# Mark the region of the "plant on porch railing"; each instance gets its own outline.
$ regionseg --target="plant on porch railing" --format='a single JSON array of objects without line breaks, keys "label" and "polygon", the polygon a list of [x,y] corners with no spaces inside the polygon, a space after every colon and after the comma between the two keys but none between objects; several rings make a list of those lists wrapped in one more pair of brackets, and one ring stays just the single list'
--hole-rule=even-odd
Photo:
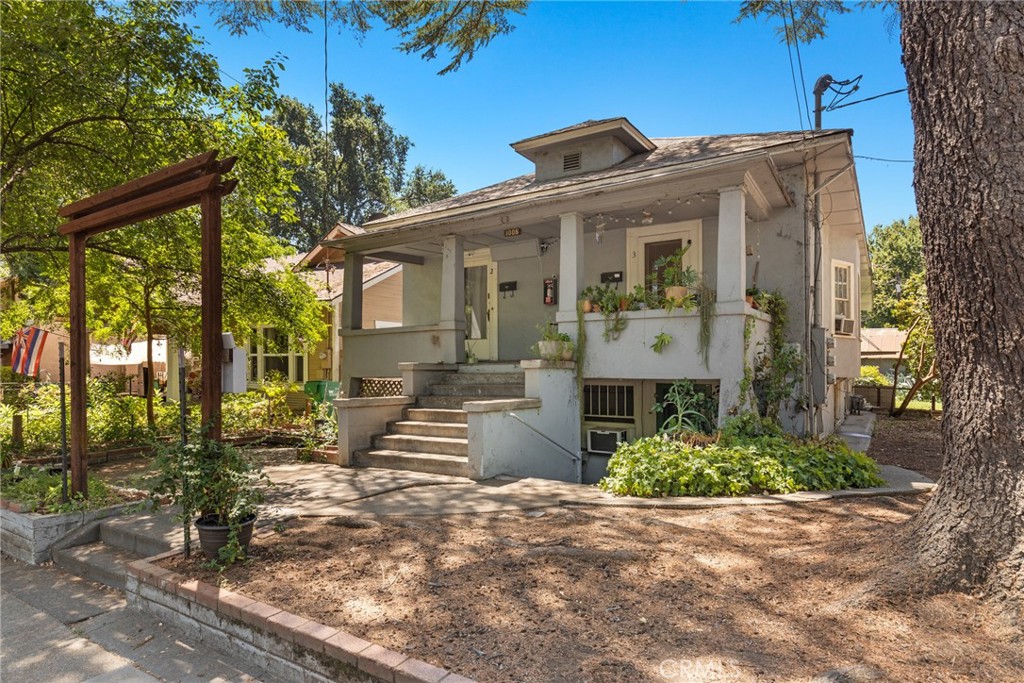
[{"label": "plant on porch railing", "polygon": [[549,319],[544,324],[537,327],[542,339],[535,343],[534,349],[541,358],[548,360],[572,360],[575,351],[572,339],[568,334],[559,332],[555,324]]},{"label": "plant on porch railing", "polygon": [[717,298],[717,292],[702,278],[697,284],[696,295],[700,320],[700,327],[698,341],[698,351],[701,355],[705,368],[709,368],[709,355]]}]

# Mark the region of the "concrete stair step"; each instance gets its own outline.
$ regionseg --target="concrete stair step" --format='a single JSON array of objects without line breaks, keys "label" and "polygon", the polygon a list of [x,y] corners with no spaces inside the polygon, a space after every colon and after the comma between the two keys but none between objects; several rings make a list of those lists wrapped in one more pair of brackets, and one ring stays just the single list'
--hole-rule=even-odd
[{"label": "concrete stair step", "polygon": [[394,435],[425,436],[459,439],[468,439],[468,425],[461,423],[450,423],[408,420],[404,421],[392,422],[388,424],[388,433]]},{"label": "concrete stair step", "polygon": [[468,375],[473,374],[508,373],[515,373],[522,374],[523,371],[518,362],[492,362],[488,361],[474,364],[460,364],[457,369],[458,374],[464,374]]},{"label": "concrete stair step", "polygon": [[473,384],[477,385],[492,384],[516,384],[523,385],[525,376],[521,371],[519,372],[461,372],[448,374],[437,384],[452,385],[458,385]]},{"label": "concrete stair step", "polygon": [[442,409],[462,412],[462,406],[465,401],[481,400],[481,397],[441,396],[421,396],[417,398],[417,407],[421,409]]},{"label": "concrete stair step", "polygon": [[66,571],[82,578],[120,590],[124,590],[128,563],[141,559],[140,555],[98,541],[93,543],[54,551],[53,556],[54,563]]},{"label": "concrete stair step", "polygon": [[99,539],[108,545],[120,548],[144,557],[160,554],[183,546],[183,524],[175,518],[176,508],[152,514],[108,518],[102,521],[99,530]]},{"label": "concrete stair step", "polygon": [[473,398],[522,398],[525,394],[525,387],[523,383],[509,384],[449,384],[439,383],[431,386],[431,393],[436,396],[455,396],[468,397],[467,400],[473,400]]},{"label": "concrete stair step", "polygon": [[419,408],[407,408],[404,412],[404,416],[406,420],[441,423],[457,423],[466,424],[468,421],[468,414],[462,410]]},{"label": "concrete stair step", "polygon": [[374,437],[373,442],[376,449],[458,456],[464,457],[468,455],[468,440],[464,438],[450,438],[426,436],[416,436],[387,434]]},{"label": "concrete stair step", "polygon": [[414,452],[390,449],[373,449],[354,452],[354,461],[356,466],[371,467],[464,477],[469,477],[468,457],[432,453]]}]

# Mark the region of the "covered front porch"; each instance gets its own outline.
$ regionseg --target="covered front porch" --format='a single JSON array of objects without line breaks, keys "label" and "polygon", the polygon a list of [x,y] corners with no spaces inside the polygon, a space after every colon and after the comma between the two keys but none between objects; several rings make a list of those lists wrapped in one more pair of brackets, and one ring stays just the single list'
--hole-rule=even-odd
[{"label": "covered front porch", "polygon": [[[345,355],[343,390],[348,397],[360,397],[366,378],[399,377],[399,362],[459,364],[476,361],[517,361],[538,356],[531,348],[541,335],[536,328],[551,320],[578,343],[581,330],[587,338],[582,360],[586,380],[670,380],[685,378],[719,385],[720,414],[725,415],[741,402],[739,391],[744,371],[767,331],[768,319],[745,302],[745,294],[752,281],[747,262],[757,263],[759,223],[769,219],[774,207],[761,186],[770,174],[767,166],[761,184],[751,171],[718,174],[695,181],[656,185],[642,190],[595,193],[480,215],[376,232],[345,240],[347,273],[358,273],[365,259],[386,259],[406,263],[402,327],[361,329],[361,288],[346,284],[341,316]],[[621,313],[626,325],[616,340],[603,341],[603,314],[586,312],[581,326],[577,319],[577,298],[583,287],[605,283],[625,295],[645,282],[652,265],[652,248],[687,248],[685,260],[717,292],[707,364],[698,349],[702,321],[695,310],[652,308]],[[651,348],[658,334],[671,336],[672,342],[658,354]],[[785,206],[792,201],[775,182],[774,202]]]}]

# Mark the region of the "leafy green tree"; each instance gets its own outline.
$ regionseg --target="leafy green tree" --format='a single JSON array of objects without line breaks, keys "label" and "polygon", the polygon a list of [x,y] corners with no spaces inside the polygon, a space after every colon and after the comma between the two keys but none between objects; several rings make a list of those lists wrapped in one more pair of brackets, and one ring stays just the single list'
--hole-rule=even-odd
[{"label": "leafy green tree", "polygon": [[[1024,232],[1021,228],[1019,197],[1024,196],[1024,176],[1020,172],[1020,152],[1024,145],[1024,51],[1024,5],[1012,2],[945,3],[907,0],[898,3],[902,51],[915,134],[915,185],[926,268],[927,295],[934,327],[937,365],[943,380],[943,447],[945,458],[937,492],[894,542],[893,565],[876,586],[880,592],[984,591],[1019,622],[1024,614],[1024,451],[1020,425],[1024,423],[1024,277]],[[839,2],[748,0],[742,3],[741,16],[798,17],[784,33],[786,38],[807,41],[824,34],[827,13],[847,11]]]},{"label": "leafy green tree", "polygon": [[[177,19],[180,8],[174,3],[52,3],[4,1],[3,6],[2,123],[3,261],[22,284],[19,306],[5,307],[2,326],[5,330],[25,323],[26,310],[36,322],[64,320],[68,309],[67,242],[57,234],[59,206],[214,147],[239,159],[234,172],[240,187],[224,201],[225,326],[242,336],[257,324],[272,324],[312,343],[324,333],[320,307],[312,290],[290,271],[267,272],[266,262],[286,255],[284,247],[264,229],[268,216],[291,217],[291,172],[287,165],[296,157],[283,132],[266,122],[265,113],[275,100],[276,64],[246,71],[246,83],[225,88],[219,81],[215,59],[200,50],[200,41]],[[95,337],[120,338],[135,324],[148,336],[162,331],[195,346],[198,324],[200,232],[197,208],[90,238],[87,260],[88,320]]]},{"label": "leafy green tree", "polygon": [[339,221],[359,225],[377,214],[394,212],[451,196],[455,193],[455,186],[442,172],[419,166],[406,174],[406,159],[411,143],[407,137],[398,134],[387,121],[384,107],[369,95],[359,96],[338,83],[331,85],[331,129],[325,142],[322,121],[313,108],[289,97],[281,97],[271,118],[273,124],[285,131],[299,161],[295,162],[292,191],[296,220],[284,217],[272,219],[270,231],[303,251],[314,247],[329,228]]},{"label": "leafy green tree", "polygon": [[914,215],[906,220],[899,219],[886,226],[876,226],[867,239],[872,262],[874,293],[872,310],[864,316],[864,325],[868,327],[891,327],[897,324],[895,308],[911,289],[908,284],[913,276],[924,274],[924,261],[919,220]]},{"label": "leafy green tree", "polygon": [[456,194],[456,186],[441,171],[429,169],[421,165],[417,165],[407,177],[400,196],[395,208],[399,210],[418,207],[448,198]]},{"label": "leafy green tree", "polygon": [[894,380],[898,387],[902,369],[910,378],[911,382],[899,406],[895,405],[895,391],[889,413],[894,417],[900,417],[906,410],[909,404],[918,393],[939,381],[935,343],[934,328],[930,312],[925,281],[925,273],[921,271],[910,276],[905,286],[904,296],[894,305],[894,314],[896,326],[906,332],[906,338],[901,346],[900,353],[894,367]]},{"label": "leafy green tree", "polygon": [[[494,37],[510,33],[514,29],[507,16],[511,14],[524,14],[529,0],[496,0],[465,2],[434,2],[398,0],[359,0],[324,3],[314,0],[283,0],[279,2],[239,2],[232,0],[214,0],[206,4],[218,18],[218,23],[237,35],[261,28],[265,23],[277,22],[307,32],[314,28],[319,29],[325,19],[340,27],[348,27],[358,35],[364,34],[378,21],[401,36],[399,47],[403,52],[420,55],[427,60],[437,59],[440,51],[448,56],[448,63],[438,72],[442,75],[459,69],[463,62],[472,59],[477,49],[488,44]],[[190,0],[181,4],[184,11],[194,11],[201,0]]]}]

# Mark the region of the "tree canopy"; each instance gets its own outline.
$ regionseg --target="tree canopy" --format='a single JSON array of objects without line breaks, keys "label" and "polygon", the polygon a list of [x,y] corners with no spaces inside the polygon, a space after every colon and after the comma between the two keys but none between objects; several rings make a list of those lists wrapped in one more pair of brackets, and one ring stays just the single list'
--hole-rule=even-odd
[{"label": "tree canopy", "polygon": [[418,166],[407,174],[406,161],[411,142],[407,137],[397,133],[387,121],[384,107],[370,95],[360,96],[336,82],[330,88],[331,126],[325,143],[322,120],[313,108],[289,97],[281,97],[270,120],[285,132],[300,161],[295,165],[292,193],[297,220],[283,217],[270,221],[273,233],[302,250],[312,249],[327,231],[339,221],[359,225],[378,214],[391,213],[452,196],[455,192],[454,184],[440,171]]},{"label": "tree canopy", "polygon": [[900,300],[911,291],[908,285],[912,277],[916,275],[923,279],[925,269],[919,219],[912,215],[906,220],[898,219],[885,226],[877,225],[868,237],[868,246],[871,255],[874,287],[873,306],[871,311],[864,316],[864,325],[870,327],[884,327],[898,325],[896,307]]},{"label": "tree canopy", "polygon": [[[58,207],[211,148],[239,158],[234,171],[240,187],[224,201],[225,325],[242,337],[256,323],[273,324],[312,341],[323,334],[319,305],[312,290],[290,271],[266,272],[266,261],[284,256],[287,251],[265,229],[268,216],[291,217],[289,161],[297,157],[282,133],[263,118],[276,97],[276,63],[247,71],[244,84],[225,87],[220,82],[215,59],[201,49],[201,40],[179,19],[180,7],[174,2],[132,3],[45,3],[3,1],[4,60],[0,68],[2,139],[2,252],[9,274],[18,278],[23,303],[2,312],[3,333],[26,323],[26,312],[37,322],[57,321],[66,316],[68,296],[67,242],[58,234]],[[96,333],[117,336],[144,307],[142,291],[150,303],[164,308],[160,328],[186,342],[194,339],[198,285],[199,231],[198,209],[191,209],[91,238],[88,253],[88,324]]]}]

